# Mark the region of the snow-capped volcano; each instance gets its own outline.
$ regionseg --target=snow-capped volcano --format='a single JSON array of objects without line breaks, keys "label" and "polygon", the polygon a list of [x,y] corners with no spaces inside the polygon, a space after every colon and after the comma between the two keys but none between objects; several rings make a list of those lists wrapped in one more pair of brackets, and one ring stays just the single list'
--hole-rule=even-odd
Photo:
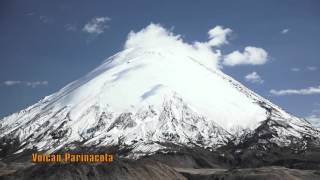
[{"label": "snow-capped volcano", "polygon": [[[190,146],[196,145],[207,148],[213,148],[225,144],[228,140],[236,138],[243,132],[253,131],[269,118],[283,126],[274,127],[274,131],[279,135],[270,139],[275,142],[282,145],[287,143],[287,137],[301,138],[306,135],[319,137],[319,133],[307,122],[288,114],[277,106],[248,89],[238,82],[221,71],[214,59],[219,58],[219,52],[208,51],[208,47],[201,43],[196,46],[185,46],[178,37],[168,34],[163,28],[151,25],[139,33],[131,33],[124,50],[107,59],[98,67],[79,80],[73,82],[52,95],[46,97],[37,103],[19,112],[6,117],[0,121],[0,138],[17,138],[20,143],[19,152],[25,149],[30,149],[35,147],[40,150],[56,151],[75,142],[83,142],[85,146],[109,146],[118,144],[134,147],[133,152],[138,153],[152,153],[165,147],[158,142],[168,142]],[[150,43],[147,38],[143,44],[136,43],[145,38],[141,33],[150,34],[152,29],[156,29],[157,39],[153,39],[155,44]],[[172,46],[171,40],[177,41],[176,46]],[[157,45],[158,41],[162,46]]]}]

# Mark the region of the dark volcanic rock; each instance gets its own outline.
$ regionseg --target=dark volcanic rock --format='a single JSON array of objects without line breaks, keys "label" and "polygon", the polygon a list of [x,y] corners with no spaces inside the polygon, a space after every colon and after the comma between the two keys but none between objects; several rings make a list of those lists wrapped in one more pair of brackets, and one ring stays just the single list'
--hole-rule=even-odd
[{"label": "dark volcanic rock", "polygon": [[116,161],[110,164],[38,164],[11,174],[7,175],[0,176],[0,180],[67,180],[102,180],[100,179],[109,180],[120,180],[124,179],[129,180],[148,180],[152,179],[157,180],[185,180],[186,178],[172,168],[163,164],[154,161],[142,160],[144,161],[139,160],[137,161]]},{"label": "dark volcanic rock", "polygon": [[281,167],[263,167],[261,168],[237,169],[232,170],[216,169],[186,169],[180,168],[176,170],[182,174],[190,180],[320,180],[320,171],[310,170],[305,170],[289,169]]},{"label": "dark volcanic rock", "polygon": [[153,155],[148,157],[143,157],[146,159],[151,159],[165,164],[172,167],[191,168],[228,168],[230,167],[230,163],[226,161],[224,157],[223,160],[218,153],[203,149],[204,148],[197,147],[191,148],[183,146],[178,147],[180,148],[175,147],[175,151],[172,152],[162,153],[159,152]]}]

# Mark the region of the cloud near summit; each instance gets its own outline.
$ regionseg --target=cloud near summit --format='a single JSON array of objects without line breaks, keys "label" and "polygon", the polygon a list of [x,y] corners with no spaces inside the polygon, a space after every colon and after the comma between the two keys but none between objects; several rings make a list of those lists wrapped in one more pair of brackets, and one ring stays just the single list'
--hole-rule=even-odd
[{"label": "cloud near summit", "polygon": [[268,60],[268,54],[264,49],[255,47],[248,46],[247,48],[246,46],[243,52],[235,51],[225,56],[223,64],[229,66],[242,65],[260,65],[265,64]]},{"label": "cloud near summit", "polygon": [[[220,50],[215,50],[211,48],[215,46],[213,46],[208,42],[200,42],[188,43],[183,41],[181,35],[177,34],[177,35],[158,24],[150,24],[150,25],[138,32],[131,31],[128,36],[128,38],[125,44],[125,48],[139,48],[156,49],[160,49],[164,50],[173,51],[178,54],[187,55],[197,60],[201,60],[201,63],[209,67],[213,68],[219,67],[219,63],[221,58]],[[223,34],[218,34],[210,37],[209,41],[215,39],[224,39],[220,37],[225,35]],[[223,40],[219,40],[219,43],[215,44],[223,44]]]},{"label": "cloud near summit", "polygon": [[[178,54],[185,55],[191,57],[199,62],[209,68],[222,68],[223,62],[225,57],[221,53],[220,47],[225,44],[228,44],[228,37],[232,33],[232,29],[221,26],[217,26],[213,28],[208,31],[208,40],[204,42],[195,41],[191,43],[185,42],[180,34],[175,34],[171,31],[165,28],[158,24],[151,23],[151,24],[141,30],[137,32],[131,31],[129,34],[124,46],[125,49],[133,48],[137,48],[154,49],[171,51]],[[266,52],[262,48],[254,49],[256,47],[249,47],[250,52],[249,56],[242,57],[242,60],[246,58],[253,62],[258,57],[257,61],[266,61]],[[251,52],[251,49],[258,50],[258,54]],[[261,58],[261,51],[263,51]]]}]

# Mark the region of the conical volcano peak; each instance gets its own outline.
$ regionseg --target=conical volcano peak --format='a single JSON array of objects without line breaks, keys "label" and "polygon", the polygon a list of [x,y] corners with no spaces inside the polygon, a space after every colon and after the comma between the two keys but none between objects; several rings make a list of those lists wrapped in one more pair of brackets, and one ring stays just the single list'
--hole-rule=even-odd
[{"label": "conical volcano peak", "polygon": [[63,147],[70,147],[76,142],[81,142],[85,146],[109,146],[120,145],[124,147],[130,146],[134,154],[154,153],[162,149],[167,149],[162,143],[170,143],[191,146],[199,146],[211,149],[222,145],[233,139],[239,139],[249,133],[253,133],[262,126],[268,125],[270,132],[278,134],[273,136],[270,141],[278,144],[282,144],[293,138],[299,138],[314,133],[318,136],[318,132],[314,130],[310,124],[285,112],[275,105],[247,88],[237,81],[222,72],[219,68],[220,52],[214,48],[222,45],[221,36],[217,39],[216,32],[224,29],[210,31],[209,42],[197,42],[190,44],[183,41],[181,37],[166,30],[159,25],[152,24],[137,33],[131,32],[124,46],[124,50],[107,59],[98,67],[83,77],[71,83],[65,87],[28,108],[5,118],[1,121],[0,132],[0,138],[16,138],[23,146],[18,147],[19,152],[36,147],[38,149],[53,152]]}]

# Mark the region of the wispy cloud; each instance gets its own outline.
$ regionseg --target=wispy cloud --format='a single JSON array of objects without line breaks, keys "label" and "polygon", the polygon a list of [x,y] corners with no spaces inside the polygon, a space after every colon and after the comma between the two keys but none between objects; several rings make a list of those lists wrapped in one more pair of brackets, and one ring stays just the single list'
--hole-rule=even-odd
[{"label": "wispy cloud", "polygon": [[295,72],[304,71],[302,70],[311,71],[317,71],[318,69],[318,67],[314,66],[308,66],[304,68],[299,68],[295,67],[290,69],[291,71]]},{"label": "wispy cloud", "polygon": [[318,68],[315,66],[307,66],[306,69],[310,71],[316,71]]},{"label": "wispy cloud", "polygon": [[252,65],[260,65],[265,64],[268,60],[268,54],[264,49],[256,47],[248,46],[247,48],[246,46],[243,52],[235,51],[229,54],[224,57],[223,64],[228,66],[245,65],[243,64]]},{"label": "wispy cloud", "polygon": [[36,81],[32,82],[25,82],[26,85],[33,88],[40,86],[47,86],[48,85],[48,81]]},{"label": "wispy cloud", "polygon": [[35,88],[39,86],[46,86],[48,85],[48,81],[27,81],[11,80],[6,80],[8,81],[5,81],[4,80],[3,85],[8,86],[22,85],[30,87]]},{"label": "wispy cloud", "polygon": [[310,115],[304,118],[307,120],[316,127],[319,128],[320,128],[320,114],[312,114],[314,115]]},{"label": "wispy cloud", "polygon": [[21,83],[21,81],[9,80],[8,81],[4,81],[3,84],[7,86],[13,86]]},{"label": "wispy cloud", "polygon": [[36,13],[32,11],[33,12],[27,12],[26,15],[28,16],[32,16]]},{"label": "wispy cloud", "polygon": [[281,34],[287,34],[289,31],[289,29],[283,29],[281,32]]},{"label": "wispy cloud", "polygon": [[270,90],[270,93],[277,96],[292,95],[307,95],[320,94],[320,86],[316,86],[318,87],[310,87],[302,89],[294,89],[278,90],[273,90],[275,89]]},{"label": "wispy cloud", "polygon": [[107,24],[108,21],[111,21],[111,18],[107,17],[96,17],[92,19],[86,24],[84,26],[82,29],[84,32],[91,34],[95,34],[98,35],[104,32],[104,30],[108,28],[109,26]]},{"label": "wispy cloud", "polygon": [[319,108],[315,109],[306,117],[304,118],[307,120],[311,123],[316,127],[320,128],[320,106],[318,105],[317,104],[318,107]]},{"label": "wispy cloud", "polygon": [[51,23],[52,22],[52,18],[50,18],[47,16],[42,15],[40,16],[39,17],[40,21],[44,23]]},{"label": "wispy cloud", "polygon": [[294,72],[299,72],[300,70],[300,68],[291,68],[290,70]]},{"label": "wispy cloud", "polygon": [[245,80],[252,83],[262,84],[264,81],[257,72],[253,72],[249,74],[248,73],[245,77]]},{"label": "wispy cloud", "polygon": [[77,27],[76,24],[67,24],[63,27],[67,30],[65,31],[77,31]]}]

